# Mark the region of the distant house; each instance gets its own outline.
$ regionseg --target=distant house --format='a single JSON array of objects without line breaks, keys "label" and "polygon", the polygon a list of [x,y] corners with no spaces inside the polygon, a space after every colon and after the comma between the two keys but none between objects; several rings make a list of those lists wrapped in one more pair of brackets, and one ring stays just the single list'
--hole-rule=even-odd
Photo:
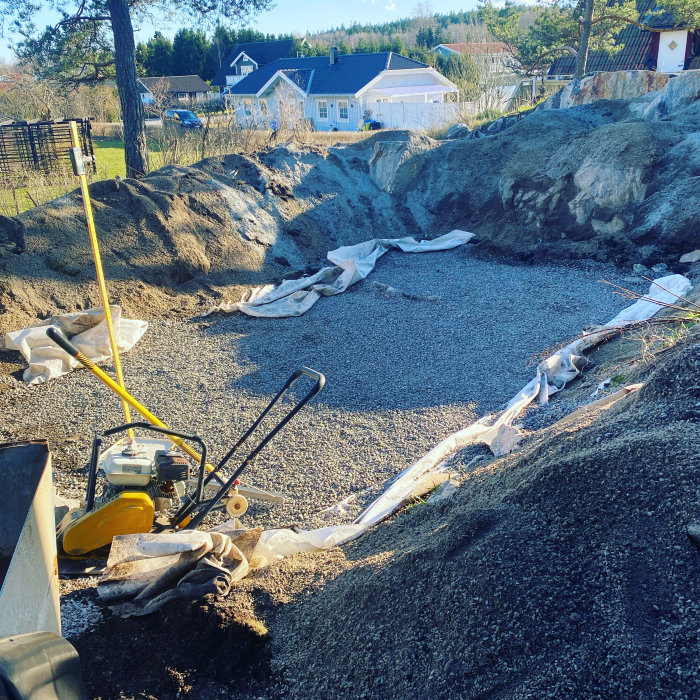
[{"label": "distant house", "polygon": [[221,93],[227,93],[227,88],[235,84],[251,73],[278,59],[291,57],[294,44],[293,39],[285,40],[243,43],[236,45],[224,62],[211,83],[212,87],[218,87]]},{"label": "distant house", "polygon": [[[691,68],[700,68],[700,28],[677,26],[673,16],[667,12],[653,14],[658,8],[656,0],[637,0],[637,8],[639,12],[639,21],[650,28],[646,30],[631,24],[625,26],[617,36],[617,41],[624,44],[624,48],[613,56],[601,51],[590,51],[587,63],[586,72],[629,70],[654,70],[671,73],[678,72]],[[575,72],[575,57],[567,55],[556,58],[550,67],[547,79],[572,78]]]},{"label": "distant house", "polygon": [[22,82],[22,75],[17,73],[12,73],[8,74],[0,74],[0,93],[13,88],[20,87]]},{"label": "distant house", "polygon": [[170,76],[143,78],[138,79],[140,95],[144,105],[153,104],[156,99],[155,92],[160,98],[164,91],[168,103],[185,102],[201,102],[208,101],[212,94],[209,86],[199,75],[188,75],[186,76]]},{"label": "distant house", "polygon": [[511,62],[513,58],[506,44],[499,42],[466,42],[462,43],[455,43],[439,44],[432,49],[434,53],[446,58],[458,55],[466,55],[470,57],[491,75],[500,75],[512,73]]},{"label": "distant house", "polygon": [[380,104],[400,103],[424,106],[443,102],[446,95],[459,93],[457,87],[443,75],[424,63],[390,52],[342,55],[334,47],[329,56],[306,57],[279,59],[260,68],[230,87],[228,100],[233,102],[237,116],[242,123],[263,123],[278,118],[284,109],[294,109],[298,116],[307,120],[319,131],[339,130],[346,131],[358,130],[369,112],[377,113]]}]

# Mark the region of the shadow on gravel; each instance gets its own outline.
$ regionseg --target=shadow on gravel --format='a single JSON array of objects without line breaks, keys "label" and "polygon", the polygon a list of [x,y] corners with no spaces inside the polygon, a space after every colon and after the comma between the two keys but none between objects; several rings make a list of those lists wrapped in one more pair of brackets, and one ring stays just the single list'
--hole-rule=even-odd
[{"label": "shadow on gravel", "polygon": [[480,414],[497,410],[532,377],[532,357],[554,344],[563,344],[578,336],[585,325],[607,321],[623,305],[596,281],[603,275],[616,279],[614,270],[597,266],[553,266],[513,265],[477,259],[467,247],[448,252],[414,255],[389,253],[381,259],[370,276],[339,296],[323,298],[303,317],[278,319],[254,318],[240,314],[211,316],[203,333],[221,338],[222,352],[232,355],[238,365],[260,367],[231,382],[230,388],[269,396],[301,364],[325,373],[328,383],[319,401],[329,407],[353,410],[405,410],[446,405],[475,404]]}]

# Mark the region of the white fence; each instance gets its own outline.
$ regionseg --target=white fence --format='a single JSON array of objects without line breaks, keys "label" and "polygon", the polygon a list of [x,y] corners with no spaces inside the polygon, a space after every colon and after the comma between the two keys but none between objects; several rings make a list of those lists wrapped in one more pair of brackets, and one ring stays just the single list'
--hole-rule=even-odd
[{"label": "white fence", "polygon": [[457,122],[466,116],[476,114],[476,106],[472,103],[399,103],[367,102],[365,108],[371,111],[371,119],[381,122],[381,128],[419,130],[437,128]]}]

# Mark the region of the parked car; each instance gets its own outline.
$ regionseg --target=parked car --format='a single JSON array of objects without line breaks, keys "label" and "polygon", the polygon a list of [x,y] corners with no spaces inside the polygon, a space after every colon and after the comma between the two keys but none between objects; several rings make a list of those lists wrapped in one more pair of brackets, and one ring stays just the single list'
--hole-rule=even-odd
[{"label": "parked car", "polygon": [[193,111],[183,109],[166,109],[163,113],[163,124],[167,123],[176,124],[186,129],[200,129],[204,126],[202,122]]}]

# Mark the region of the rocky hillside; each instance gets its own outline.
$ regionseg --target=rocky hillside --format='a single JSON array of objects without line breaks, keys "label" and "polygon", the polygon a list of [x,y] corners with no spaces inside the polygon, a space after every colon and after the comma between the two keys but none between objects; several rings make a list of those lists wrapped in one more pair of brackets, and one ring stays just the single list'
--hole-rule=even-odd
[{"label": "rocky hillside", "polygon": [[[414,154],[407,146],[405,156],[381,141],[375,144],[375,158],[393,161],[398,167],[386,177],[382,172],[374,179],[400,203],[405,204],[422,230],[436,234],[454,226],[479,233],[490,249],[523,259],[590,258],[649,264],[677,261],[679,255],[698,248],[698,179],[700,175],[700,71],[689,71],[673,79],[646,72],[598,73],[570,86],[529,115],[503,119],[483,130]],[[619,100],[625,94],[637,97]]]}]

